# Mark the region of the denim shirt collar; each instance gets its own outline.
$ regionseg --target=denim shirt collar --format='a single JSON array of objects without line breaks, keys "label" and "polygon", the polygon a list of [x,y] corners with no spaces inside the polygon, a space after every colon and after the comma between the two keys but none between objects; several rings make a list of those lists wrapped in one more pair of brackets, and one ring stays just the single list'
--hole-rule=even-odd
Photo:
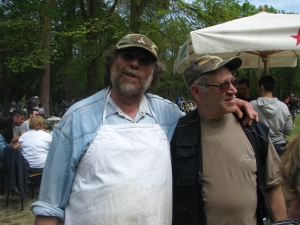
[{"label": "denim shirt collar", "polygon": [[[109,97],[108,102],[106,109],[106,117],[116,114],[117,114],[121,117],[123,117],[129,120],[136,122],[146,115],[153,117],[153,115],[150,109],[150,105],[144,97],[143,97],[141,102],[140,103],[138,111],[135,119],[134,120],[125,114],[116,104],[111,97]],[[108,89],[107,92],[109,91]]]}]

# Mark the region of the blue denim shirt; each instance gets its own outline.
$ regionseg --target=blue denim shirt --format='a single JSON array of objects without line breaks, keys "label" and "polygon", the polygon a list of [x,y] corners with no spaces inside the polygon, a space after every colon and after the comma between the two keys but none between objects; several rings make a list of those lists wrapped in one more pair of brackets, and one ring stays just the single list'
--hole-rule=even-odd
[{"label": "blue denim shirt", "polygon": [[[102,118],[105,104],[109,89],[105,89],[75,104],[68,110],[64,116],[54,128],[53,136],[43,173],[42,183],[38,201],[32,204],[31,209],[35,215],[50,216],[59,217],[62,221],[64,218],[64,210],[68,202],[73,181],[75,175],[76,169],[88,148],[93,141],[97,134],[99,129],[102,125]],[[157,122],[165,133],[168,139],[171,140],[178,119],[184,115],[180,110],[178,106],[167,100],[155,95],[149,94],[144,94],[157,118]],[[110,98],[106,112],[105,123],[110,125],[123,123],[155,123],[155,120],[150,110],[146,101],[141,102],[136,118],[133,120],[122,112],[114,103]]]},{"label": "blue denim shirt", "polygon": [[6,147],[9,145],[6,141],[4,137],[0,134],[0,151],[1,151]]}]

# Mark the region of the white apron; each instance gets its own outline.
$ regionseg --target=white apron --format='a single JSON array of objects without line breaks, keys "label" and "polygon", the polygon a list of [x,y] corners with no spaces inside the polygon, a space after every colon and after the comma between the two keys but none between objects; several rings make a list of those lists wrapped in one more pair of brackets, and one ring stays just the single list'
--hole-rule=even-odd
[{"label": "white apron", "polygon": [[[81,161],[76,171],[68,204],[65,210],[65,225],[121,225],[157,225],[161,224],[170,225],[172,221],[172,180],[169,142],[164,132],[158,124],[136,124],[104,125],[106,110],[108,100],[107,98],[103,118],[103,125]],[[154,117],[155,116],[148,102],[147,103]]]}]

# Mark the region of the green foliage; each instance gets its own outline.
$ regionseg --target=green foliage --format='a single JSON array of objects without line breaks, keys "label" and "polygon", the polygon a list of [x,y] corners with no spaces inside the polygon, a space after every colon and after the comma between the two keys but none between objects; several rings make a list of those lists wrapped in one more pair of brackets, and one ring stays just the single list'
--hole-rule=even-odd
[{"label": "green foliage", "polygon": [[241,9],[241,17],[244,17],[254,15],[258,13],[258,11],[254,5],[252,5],[247,1],[246,1],[242,4]]},{"label": "green foliage", "polygon": [[[46,7],[44,1],[30,0],[17,1],[8,0],[0,2],[0,54],[1,58],[0,69],[7,72],[0,74],[0,89],[4,90],[4,79],[7,86],[5,93],[0,92],[0,102],[4,102],[4,96],[13,94],[17,98],[22,96],[25,91],[29,95],[38,94],[43,63],[51,63],[51,96],[57,101],[75,96],[86,96],[89,80],[99,89],[104,88],[103,79],[104,70],[103,65],[103,58],[106,51],[115,45],[122,36],[128,33],[138,32],[146,35],[158,45],[159,51],[158,55],[160,60],[167,65],[167,74],[160,78],[155,93],[174,101],[178,95],[182,94],[189,100],[189,93],[184,84],[182,75],[173,73],[173,64],[177,56],[179,47],[187,40],[190,31],[221,23],[235,19],[256,14],[260,10],[246,0],[242,5],[236,0],[166,0],[160,1],[150,0],[118,1],[110,0],[106,1],[100,0],[82,1],[84,5],[80,5],[80,1],[67,0],[61,1],[53,1],[51,6]],[[299,67],[295,68],[272,68],[270,72],[280,84],[276,90],[276,95],[283,99],[288,93],[299,91]],[[256,85],[258,80],[255,69],[238,71],[238,77],[249,77],[251,82],[253,96],[258,96]],[[51,30],[50,49],[51,54],[50,61],[44,56],[48,49],[43,46],[43,34],[49,29]],[[265,5],[265,11],[276,13],[283,12],[275,9],[271,6]],[[51,27],[47,27],[42,21],[46,18],[51,18]]]}]

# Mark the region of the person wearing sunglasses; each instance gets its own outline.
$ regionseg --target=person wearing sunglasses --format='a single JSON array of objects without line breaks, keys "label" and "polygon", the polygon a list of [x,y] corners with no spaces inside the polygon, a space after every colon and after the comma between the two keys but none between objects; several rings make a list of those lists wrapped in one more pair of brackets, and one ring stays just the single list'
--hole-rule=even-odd
[{"label": "person wearing sunglasses", "polygon": [[21,135],[29,130],[30,130],[29,124],[31,119],[32,118],[39,115],[39,113],[38,109],[31,109],[33,110],[29,111],[28,119],[22,124],[21,125],[19,129],[20,131],[20,135]]},{"label": "person wearing sunglasses", "polygon": [[280,159],[276,152],[268,135],[269,128],[261,122],[254,122],[248,127],[242,126],[241,121],[233,113],[236,109],[236,95],[239,82],[231,73],[242,65],[242,58],[236,57],[224,60],[218,57],[210,55],[204,55],[191,62],[184,72],[184,79],[198,108],[180,119],[171,140],[171,147],[173,186],[173,225],[192,225],[201,224],[205,225],[224,224],[246,224],[251,225],[264,224],[263,219],[268,216],[274,221],[286,218],[286,208],[281,186],[281,178],[278,174]]}]

